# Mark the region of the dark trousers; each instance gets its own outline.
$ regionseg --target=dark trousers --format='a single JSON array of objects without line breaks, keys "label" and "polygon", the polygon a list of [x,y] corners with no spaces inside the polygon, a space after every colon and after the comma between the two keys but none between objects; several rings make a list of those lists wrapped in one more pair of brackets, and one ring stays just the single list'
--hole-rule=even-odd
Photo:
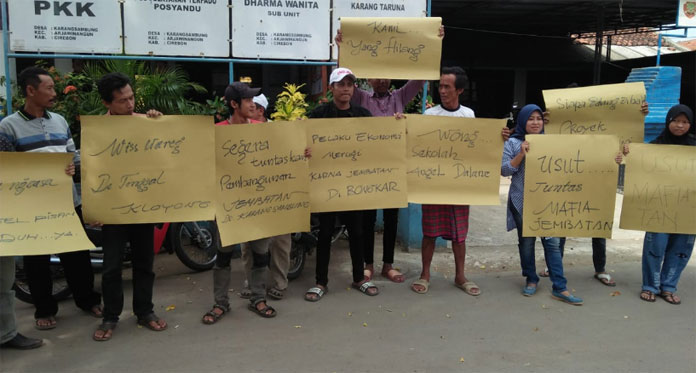
[{"label": "dark trousers", "polygon": [[358,282],[362,281],[364,277],[364,259],[362,229],[362,211],[347,211],[345,212],[327,212],[318,214],[319,222],[319,234],[317,247],[316,266],[316,283],[326,287],[328,283],[328,270],[330,258],[331,238],[334,231],[337,217],[348,229],[350,252],[353,270],[353,281]]},{"label": "dark trousers", "polygon": [[[600,273],[605,272],[606,258],[606,238],[592,238],[592,245],[593,255],[592,255],[595,272]],[[560,238],[560,244],[561,256],[563,256],[566,239],[565,237]]]},{"label": "dark trousers", "polygon": [[[72,293],[76,305],[83,310],[90,310],[93,306],[101,304],[101,295],[94,291],[94,276],[91,264],[89,250],[58,254],[62,265],[67,283]],[[23,262],[29,288],[35,307],[35,318],[44,318],[56,315],[58,311],[58,305],[52,295],[53,284],[51,276],[50,255],[37,255],[33,256],[24,256]],[[76,211],[82,223],[81,207],[77,206]]]},{"label": "dark trousers", "polygon": [[[398,221],[398,215],[399,209],[383,209],[384,232],[383,237],[383,263],[394,264],[394,255]],[[376,221],[377,210],[367,210],[363,212],[363,225],[365,264],[374,264],[374,229]]]},{"label": "dark trousers", "polygon": [[155,275],[153,271],[154,253],[154,224],[129,224],[125,225],[106,225],[102,227],[103,237],[104,265],[102,276],[102,289],[104,301],[104,321],[117,321],[123,309],[124,302],[122,276],[122,265],[123,255],[127,242],[129,242],[132,254],[133,290],[133,310],[136,316],[140,319],[153,312],[152,295]]}]

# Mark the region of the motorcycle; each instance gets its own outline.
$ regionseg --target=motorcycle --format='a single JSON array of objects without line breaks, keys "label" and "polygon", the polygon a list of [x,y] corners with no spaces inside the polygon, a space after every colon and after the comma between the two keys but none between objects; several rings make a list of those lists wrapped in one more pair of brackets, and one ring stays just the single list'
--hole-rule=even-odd
[{"label": "motorcycle", "polygon": [[[153,251],[157,254],[164,249],[170,254],[176,254],[183,264],[195,271],[203,271],[211,269],[214,265],[219,247],[219,243],[216,237],[216,224],[212,221],[198,221],[200,222],[166,223],[155,227]],[[63,268],[57,255],[50,255],[50,269],[53,282],[53,297],[57,300],[67,299],[71,294],[64,275]],[[23,259],[19,256],[16,260],[15,282],[13,286],[16,298],[27,303],[33,303],[24,269]],[[99,272],[103,266],[103,253],[101,248],[102,240],[101,228],[85,226],[85,230],[88,237],[97,247],[90,251],[91,263],[95,272]],[[125,266],[130,265],[132,254],[128,245],[122,257]]]}]

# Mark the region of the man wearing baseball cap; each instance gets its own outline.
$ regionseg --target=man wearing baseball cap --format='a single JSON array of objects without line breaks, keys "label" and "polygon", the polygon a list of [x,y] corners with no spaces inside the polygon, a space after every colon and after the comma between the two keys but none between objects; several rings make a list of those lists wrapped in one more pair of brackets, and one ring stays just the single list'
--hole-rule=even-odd
[{"label": "man wearing baseball cap", "polygon": [[255,114],[253,118],[254,119],[260,122],[267,122],[271,121],[267,119],[266,113],[269,103],[265,95],[262,93],[253,97],[253,102],[255,103],[256,109]]},{"label": "man wearing baseball cap", "polygon": [[253,101],[254,96],[259,95],[261,88],[251,88],[246,83],[238,82],[232,82],[225,90],[224,95],[225,103],[230,111],[230,115],[227,120],[216,123],[216,125],[244,124],[249,123],[257,123],[258,121],[253,120],[254,114],[255,116],[256,105]]},{"label": "man wearing baseball cap", "polygon": [[[314,302],[320,300],[327,290],[329,261],[330,257],[331,238],[335,225],[335,221],[338,216],[349,232],[349,242],[353,276],[353,287],[368,295],[373,296],[379,294],[379,289],[365,276],[363,270],[365,253],[362,232],[362,211],[343,211],[341,212],[327,212],[318,214],[320,224],[316,260],[316,286],[309,289],[305,295],[305,300]],[[333,100],[318,107],[308,114],[309,118],[331,118],[368,117],[372,116],[368,109],[350,103],[354,92],[355,75],[348,68],[336,68],[331,74],[329,79],[330,89],[333,94]]]}]

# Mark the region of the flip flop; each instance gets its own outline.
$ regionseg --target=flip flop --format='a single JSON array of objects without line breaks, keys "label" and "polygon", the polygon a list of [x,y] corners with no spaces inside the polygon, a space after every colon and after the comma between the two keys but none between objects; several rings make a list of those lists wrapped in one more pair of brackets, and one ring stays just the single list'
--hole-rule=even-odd
[{"label": "flip flop", "polygon": [[598,273],[600,274],[595,274],[594,277],[596,279],[603,284],[607,286],[614,287],[616,286],[616,284],[612,279],[610,275],[606,273]]},{"label": "flip flop", "polygon": [[[48,317],[35,319],[35,328],[38,330],[50,330],[56,328],[57,324],[56,320],[54,316],[50,316]],[[39,325],[39,320],[44,320],[49,321],[49,324],[45,325]]]},{"label": "flip flop", "polygon": [[662,298],[667,302],[674,305],[678,305],[681,304],[681,300],[678,300],[673,297],[675,297],[674,293],[670,292],[663,291],[658,295]]},{"label": "flip flop", "polygon": [[[640,294],[640,299],[647,302],[655,302],[656,300],[655,294],[652,292],[647,290],[643,290]],[[643,297],[643,294],[647,295],[647,297]]]},{"label": "flip flop", "polygon": [[[455,286],[461,289],[466,293],[469,295],[474,296],[479,296],[481,293],[480,287],[474,282],[472,281],[468,281],[461,284],[459,284],[455,283]],[[471,289],[478,289],[478,293],[474,293]]]},{"label": "flip flop", "polygon": [[[351,286],[356,289],[369,296],[375,296],[379,294],[379,290],[375,284],[368,280],[368,281],[363,282],[362,284],[352,283]],[[368,290],[372,288],[373,288],[377,290],[376,292],[372,293],[371,294]]]},{"label": "flip flop", "polygon": [[[411,284],[411,290],[419,294],[424,294],[428,292],[429,288],[429,281],[421,278],[415,281]],[[419,290],[415,288],[414,289],[414,285],[418,285],[424,288],[422,289],[424,290]]]},{"label": "flip flop", "polygon": [[168,325],[160,326],[160,328],[155,328],[149,323],[153,322],[153,321],[159,325],[158,321],[160,321],[160,318],[156,316],[153,312],[141,318],[138,318],[137,323],[137,324],[147,328],[153,331],[157,331],[157,332],[166,330],[168,327]]},{"label": "flip flop", "polygon": [[[88,310],[85,310],[85,312],[92,316],[96,318],[102,318],[103,316],[103,309],[102,305],[98,304],[93,306]],[[95,311],[98,310],[98,312]]]},{"label": "flip flop", "polygon": [[[103,331],[104,333],[102,337],[97,337],[96,334],[93,334],[93,340],[100,342],[106,341],[110,340],[113,336],[113,331],[116,327],[117,326],[117,322],[109,321],[105,321],[100,324],[95,332],[98,331]],[[112,331],[111,335],[106,336],[108,331]]]}]

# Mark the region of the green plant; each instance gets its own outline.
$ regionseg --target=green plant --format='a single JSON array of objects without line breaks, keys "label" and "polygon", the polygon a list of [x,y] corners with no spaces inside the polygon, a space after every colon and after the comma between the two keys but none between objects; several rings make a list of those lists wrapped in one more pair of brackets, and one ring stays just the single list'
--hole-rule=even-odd
[{"label": "green plant", "polygon": [[306,94],[301,93],[299,89],[306,84],[297,85],[288,83],[285,83],[283,91],[277,96],[277,100],[275,104],[275,112],[271,114],[271,119],[278,121],[292,121],[306,118],[307,109],[309,105],[305,102]]}]

